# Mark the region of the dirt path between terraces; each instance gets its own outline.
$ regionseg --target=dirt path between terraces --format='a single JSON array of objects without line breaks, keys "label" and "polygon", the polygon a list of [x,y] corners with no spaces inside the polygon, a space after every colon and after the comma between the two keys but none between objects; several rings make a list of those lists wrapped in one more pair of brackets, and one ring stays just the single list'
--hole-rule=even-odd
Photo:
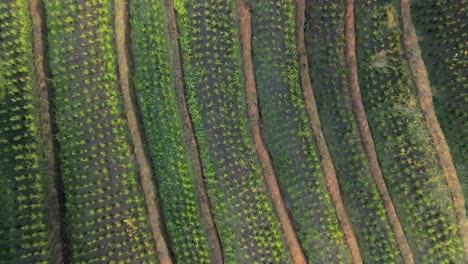
[{"label": "dirt path between terraces", "polygon": [[48,195],[50,214],[50,227],[53,259],[56,264],[66,263],[66,254],[64,250],[63,237],[63,229],[61,221],[61,216],[63,212],[63,190],[60,178],[60,171],[58,161],[57,143],[54,137],[56,132],[53,101],[51,99],[51,88],[47,80],[48,72],[46,51],[47,51],[45,16],[43,2],[39,0],[30,0],[29,4],[32,20],[34,59],[38,90],[38,94],[40,99],[40,109],[42,136],[42,140],[46,162],[48,181]]},{"label": "dirt path between terraces", "polygon": [[386,186],[379,164],[372,136],[369,127],[364,107],[362,101],[358,79],[355,45],[354,14],[354,0],[346,0],[346,24],[345,28],[346,48],[347,77],[350,86],[353,105],[353,114],[358,122],[358,126],[362,141],[371,171],[383,201],[387,216],[394,232],[396,242],[403,259],[404,263],[414,263],[412,253],[402,228]]},{"label": "dirt path between terraces", "polygon": [[466,212],[464,205],[465,201],[449,148],[436,116],[433,105],[431,88],[426,69],[421,53],[414,25],[412,21],[410,9],[410,0],[401,0],[401,14],[403,25],[403,36],[405,52],[411,70],[413,82],[416,86],[418,94],[418,100],[426,121],[426,125],[430,133],[442,170],[443,174],[451,192],[454,204],[454,208],[458,223],[459,233],[461,236],[465,254],[465,260],[468,261],[468,224]]},{"label": "dirt path between terraces", "polygon": [[306,108],[310,120],[310,124],[319,153],[321,163],[336,211],[339,220],[346,238],[352,257],[354,263],[363,263],[356,236],[354,232],[347,212],[342,200],[334,166],[323,134],[313,91],[309,74],[309,70],[306,50],[304,36],[305,10],[305,0],[296,0],[296,32],[299,70],[301,81],[301,85]]},{"label": "dirt path between terraces", "polygon": [[265,181],[272,199],[273,205],[278,216],[289,249],[295,264],[307,264],[306,260],[301,248],[296,234],[286,208],[282,195],[279,188],[270,157],[262,139],[259,121],[259,113],[257,103],[257,95],[251,53],[251,15],[249,10],[250,0],[236,0],[237,10],[240,21],[240,33],[242,48],[242,62],[245,81],[246,97],[250,127],[254,141],[257,154],[260,160]]},{"label": "dirt path between terraces", "polygon": [[203,175],[203,168],[202,168],[198,145],[195,137],[191,119],[188,109],[185,94],[182,63],[178,39],[178,32],[177,28],[176,17],[173,0],[166,0],[166,10],[168,18],[168,25],[171,42],[173,57],[173,64],[175,72],[175,85],[179,108],[184,124],[184,134],[187,140],[188,149],[192,164],[192,169],[195,175],[197,197],[199,204],[210,251],[210,258],[212,263],[223,263],[224,260],[222,247],[217,228],[214,222],[209,199],[207,193]]},{"label": "dirt path between terraces", "polygon": [[358,123],[359,132],[361,136],[363,146],[369,163],[370,169],[376,183],[384,204],[387,216],[394,232],[396,242],[403,259],[404,263],[414,263],[412,253],[402,228],[386,186],[379,164],[373,140],[368,123],[360,92],[360,88],[358,80],[357,63],[355,45],[354,12],[354,0],[346,0],[346,23],[345,28],[346,50],[347,76],[351,91],[353,109],[353,113]]},{"label": "dirt path between terraces", "polygon": [[134,153],[139,167],[142,188],[144,192],[147,212],[156,247],[159,263],[164,264],[170,264],[174,263],[173,258],[168,245],[164,222],[160,205],[160,200],[156,185],[153,180],[153,171],[142,127],[140,118],[138,114],[136,96],[133,85],[131,81],[130,70],[132,65],[129,45],[130,41],[129,35],[128,4],[126,0],[115,0],[114,5],[116,43],[118,60],[120,84],[122,91],[125,112],[127,119],[128,126],[132,140]]}]

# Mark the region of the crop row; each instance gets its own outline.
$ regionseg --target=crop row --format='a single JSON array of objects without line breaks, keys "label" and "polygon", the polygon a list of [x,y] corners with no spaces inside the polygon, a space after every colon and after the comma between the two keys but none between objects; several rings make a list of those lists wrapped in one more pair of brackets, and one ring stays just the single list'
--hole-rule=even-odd
[{"label": "crop row", "polygon": [[401,259],[395,242],[394,235],[386,215],[384,205],[370,170],[358,129],[356,120],[353,116],[349,82],[348,84],[345,56],[345,37],[344,33],[345,15],[345,2],[336,0],[316,0],[307,2],[306,15],[306,39],[311,79],[325,137],[332,156],[340,186],[342,196],[346,206],[359,242],[364,262],[369,263],[401,263]]},{"label": "crop row", "polygon": [[198,207],[194,180],[196,176],[192,170],[191,163],[187,148],[187,140],[184,135],[183,121],[179,111],[175,88],[171,48],[167,24],[167,16],[163,0],[139,0],[130,2],[133,51],[135,70],[134,76],[135,84],[147,139],[152,153],[154,168],[159,188],[165,222],[175,257],[177,263],[209,263],[208,246],[202,221]]},{"label": "crop row", "polygon": [[412,1],[411,11],[413,20],[419,37],[419,42],[433,91],[434,106],[439,121],[447,139],[464,192],[465,198],[465,207],[468,208],[468,172],[467,167],[468,147],[466,143],[466,135],[460,131],[468,131],[468,115],[466,99],[468,95],[468,69],[466,65],[468,54],[465,47],[467,36],[466,13],[467,1],[441,0],[429,0],[427,1]]},{"label": "crop row", "polygon": [[412,82],[401,42],[402,33],[397,7],[389,0],[356,0],[356,22],[357,40],[358,60],[359,81],[363,100],[384,177],[413,254],[414,261],[418,263],[462,263],[463,251],[457,232],[457,227],[450,195],[445,182],[421,112],[417,103],[414,84]]},{"label": "crop row", "polygon": [[31,33],[32,28],[28,2],[20,0],[12,1],[2,1],[0,3],[0,171],[0,203],[2,208],[0,215],[0,262],[17,263],[48,263],[52,261],[49,225],[47,174],[45,168],[40,126],[39,101],[37,95],[37,87],[35,83]]},{"label": "crop row", "polygon": [[255,78],[259,101],[259,109],[262,117],[261,122],[265,142],[271,156],[282,192],[293,220],[298,237],[307,259],[312,263],[350,262],[350,254],[329,193],[318,155],[302,95],[297,60],[295,26],[295,10],[293,1],[252,1],[252,49]]},{"label": "crop row", "polygon": [[287,253],[278,220],[273,209],[253,146],[246,114],[245,95],[241,70],[240,51],[238,35],[238,18],[236,17],[234,1],[220,0],[203,1],[177,0],[175,4],[179,29],[181,33],[180,37],[189,109],[193,120],[203,163],[208,194],[211,200],[213,213],[223,247],[225,262],[230,263],[283,263],[291,261]]},{"label": "crop row", "polygon": [[138,170],[130,146],[116,72],[116,57],[113,43],[112,16],[112,1],[108,0],[91,1],[59,0],[45,1],[49,46],[48,55],[50,59],[51,81],[53,85],[56,116],[58,131],[57,137],[60,145],[61,178],[64,186],[65,204],[64,224],[65,228],[65,239],[72,262],[94,263],[113,262],[125,263],[156,260],[154,246],[143,201],[144,198],[138,180]]}]

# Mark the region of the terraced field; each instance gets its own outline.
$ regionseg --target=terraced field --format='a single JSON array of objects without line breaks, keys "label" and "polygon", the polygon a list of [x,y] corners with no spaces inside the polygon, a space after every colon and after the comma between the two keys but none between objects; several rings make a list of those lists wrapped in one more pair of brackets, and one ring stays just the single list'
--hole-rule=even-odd
[{"label": "terraced field", "polygon": [[255,0],[0,0],[0,198],[0,263],[398,263],[468,263],[468,224],[466,212],[466,114],[466,1],[434,0],[294,0],[259,1]]},{"label": "terraced field", "polygon": [[78,1],[47,1],[45,7],[47,18],[51,82],[54,93],[53,100],[56,106],[57,138],[60,148],[58,155],[61,162],[61,178],[63,183],[64,201],[64,239],[71,262],[84,262],[88,263],[114,261],[124,262],[139,261],[151,261],[156,259],[154,244],[145,208],[144,197],[138,178],[138,168],[132,150],[122,106],[122,98],[119,90],[115,50],[112,40],[114,36],[112,25],[112,3],[108,1],[82,3]]},{"label": "terraced field", "polygon": [[373,176],[373,172],[364,148],[360,135],[357,121],[353,114],[353,106],[349,82],[347,78],[345,51],[345,3],[341,1],[307,1],[306,18],[307,23],[305,28],[309,59],[309,70],[318,110],[326,139],[333,158],[337,176],[341,185],[342,195],[349,213],[362,250],[363,258],[365,263],[380,262],[387,263],[391,262],[398,263],[402,261],[395,239],[395,235],[386,213],[385,205]]},{"label": "terraced field", "polygon": [[379,1],[357,1],[356,16],[364,18],[356,21],[357,41],[356,49],[366,51],[357,55],[359,80],[363,100],[372,134],[374,138],[377,153],[380,157],[381,168],[398,214],[401,220],[413,252],[414,262],[423,263],[461,262],[463,258],[463,248],[457,233],[456,221],[450,193],[447,188],[430,136],[426,128],[424,117],[419,108],[416,91],[404,54],[401,42],[402,34],[398,8],[390,1]]},{"label": "terraced field", "polygon": [[259,100],[259,107],[264,138],[272,160],[284,198],[289,209],[300,242],[306,256],[309,261],[315,260],[323,263],[339,261],[350,261],[351,257],[343,231],[336,215],[332,200],[320,162],[318,152],[315,145],[301,92],[300,81],[297,64],[294,23],[294,3],[289,1],[272,1],[267,4],[257,1],[252,2],[252,47],[254,74]]},{"label": "terraced field", "polygon": [[[459,132],[468,130],[467,92],[468,88],[467,75],[468,77],[467,66],[466,37],[467,25],[463,22],[466,16],[467,1],[449,1],[434,0],[430,1],[413,1],[411,8],[417,33],[420,38],[421,51],[426,64],[433,93],[435,111],[448,142],[463,189],[465,196],[465,201],[468,196],[468,173],[467,164],[468,152],[465,134]],[[464,207],[468,208],[466,202]]]}]

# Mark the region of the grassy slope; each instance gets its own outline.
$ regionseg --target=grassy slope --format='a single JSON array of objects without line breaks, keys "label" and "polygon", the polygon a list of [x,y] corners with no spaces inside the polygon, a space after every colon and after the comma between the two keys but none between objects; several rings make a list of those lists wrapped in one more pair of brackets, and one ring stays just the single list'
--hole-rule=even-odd
[{"label": "grassy slope", "polygon": [[395,243],[394,235],[386,215],[385,209],[371,172],[361,140],[356,121],[352,114],[352,105],[346,73],[346,64],[344,54],[345,37],[344,32],[344,1],[307,1],[306,17],[308,22],[306,29],[306,36],[311,78],[318,109],[323,126],[323,131],[333,159],[345,203],[357,235],[364,261],[368,263],[390,263],[401,262],[398,249]]},{"label": "grassy slope", "polygon": [[133,155],[130,149],[116,74],[116,59],[112,41],[113,35],[111,24],[112,20],[112,10],[111,1],[89,2],[70,1],[46,1],[46,7],[52,80],[56,105],[58,134],[62,175],[65,195],[65,235],[72,262],[83,261],[89,263],[116,260],[120,262],[137,261],[156,261],[154,248],[143,201],[143,197],[138,181],[138,174]]},{"label": "grassy slope", "polygon": [[47,180],[44,161],[40,128],[39,103],[35,86],[32,45],[31,40],[31,25],[28,2],[20,0],[16,1],[0,1],[0,76],[0,202],[2,209],[0,216],[0,263],[26,263],[41,262],[46,263],[52,261],[48,224],[49,217],[47,201]]}]

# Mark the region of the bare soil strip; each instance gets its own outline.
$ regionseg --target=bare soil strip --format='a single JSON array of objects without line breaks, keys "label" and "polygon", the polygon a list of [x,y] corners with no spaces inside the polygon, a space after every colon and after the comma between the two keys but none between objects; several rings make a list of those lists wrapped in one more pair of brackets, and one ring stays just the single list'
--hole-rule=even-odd
[{"label": "bare soil strip", "polygon": [[195,136],[190,115],[188,111],[184,89],[183,74],[182,64],[179,46],[175,11],[174,7],[173,0],[166,0],[166,8],[168,19],[168,25],[172,48],[173,58],[173,62],[175,73],[175,85],[179,108],[184,124],[184,133],[187,140],[188,149],[192,164],[192,169],[195,175],[196,189],[200,208],[210,251],[210,258],[212,263],[223,263],[223,252],[218,232],[214,222],[213,216],[211,212],[211,208],[203,176],[203,169],[201,163],[198,146]]},{"label": "bare soil strip", "polygon": [[303,264],[307,263],[301,248],[287,211],[284,201],[279,188],[270,157],[262,139],[259,121],[260,118],[257,103],[257,95],[251,53],[251,15],[249,9],[250,4],[248,0],[236,0],[237,10],[240,21],[240,35],[242,47],[242,62],[245,81],[246,97],[250,127],[253,137],[257,154],[260,160],[266,183],[277,215],[281,224],[287,244],[295,264]]},{"label": "bare soil strip", "polygon": [[144,192],[147,212],[154,239],[156,244],[156,249],[160,264],[170,264],[174,263],[167,241],[163,217],[160,205],[160,199],[157,191],[157,187],[153,181],[153,171],[145,142],[144,135],[137,109],[136,95],[131,81],[130,70],[132,65],[131,62],[129,30],[128,7],[126,0],[115,0],[114,4],[116,44],[117,50],[119,69],[120,84],[122,91],[125,111],[132,141],[135,155],[140,171],[141,184]]},{"label": "bare soil strip", "polygon": [[301,78],[301,85],[306,108],[310,119],[310,124],[319,153],[324,173],[336,210],[337,215],[339,219],[349,246],[354,263],[363,263],[357,239],[350,222],[348,214],[342,200],[335,169],[333,165],[329,151],[324,138],[316,105],[310,78],[304,36],[305,10],[305,0],[296,0],[296,32],[298,55],[299,70]]},{"label": "bare soil strip", "polygon": [[386,210],[387,216],[394,232],[396,242],[402,256],[404,263],[414,263],[411,250],[407,241],[389,194],[379,165],[373,139],[369,127],[364,107],[362,101],[358,79],[356,54],[355,49],[354,11],[354,0],[346,0],[346,23],[345,27],[346,49],[347,76],[351,91],[353,106],[353,113],[358,123],[359,130],[371,171],[380,193]]},{"label": "bare soil strip", "polygon": [[40,100],[40,108],[41,124],[44,153],[46,161],[48,181],[48,194],[50,213],[50,228],[53,259],[56,264],[64,263],[65,259],[64,246],[62,237],[61,212],[62,212],[63,198],[58,161],[57,150],[57,143],[54,138],[54,133],[56,130],[54,123],[54,113],[51,98],[51,88],[46,79],[48,74],[46,50],[47,48],[46,37],[45,18],[43,2],[39,0],[30,0],[29,4],[32,19],[33,33],[33,37],[34,61],[37,81],[38,93]]},{"label": "bare soil strip", "polygon": [[466,212],[464,205],[464,198],[461,187],[446,140],[436,116],[433,105],[431,88],[426,69],[421,53],[414,25],[412,21],[410,9],[410,0],[401,0],[401,13],[403,25],[403,36],[405,52],[411,71],[413,80],[416,86],[418,94],[418,100],[426,121],[426,125],[429,131],[445,178],[451,191],[460,234],[465,252],[465,258],[468,262],[468,224]]}]

